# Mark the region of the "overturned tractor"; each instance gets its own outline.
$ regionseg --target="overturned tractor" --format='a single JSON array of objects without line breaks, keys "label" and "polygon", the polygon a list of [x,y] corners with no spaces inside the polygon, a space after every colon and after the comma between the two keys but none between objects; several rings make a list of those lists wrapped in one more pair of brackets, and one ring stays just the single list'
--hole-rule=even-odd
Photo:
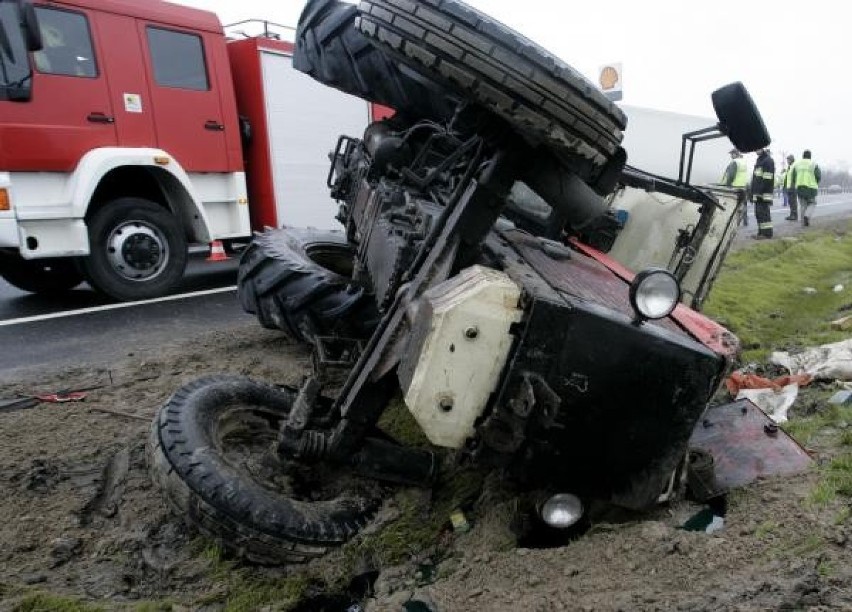
[{"label": "overturned tractor", "polygon": [[[620,142],[627,122],[622,112],[568,65],[503,25],[456,0],[369,0],[357,7],[328,0],[310,0],[299,23],[295,66],[323,83],[396,109],[394,117],[371,124],[360,138],[340,137],[332,157],[328,186],[339,207],[340,233],[278,228],[258,237],[242,257],[239,282],[241,304],[265,325],[314,345],[314,372],[300,389],[282,388],[240,377],[212,376],[179,389],[159,412],[150,436],[152,473],[174,508],[200,529],[249,559],[262,562],[304,561],[348,540],[370,521],[391,483],[424,486],[441,477],[441,449],[451,449],[453,459],[499,468],[524,491],[538,496],[544,522],[562,529],[577,523],[593,499],[639,510],[670,496],[679,488],[690,436],[738,350],[735,336],[682,303],[682,286],[715,219],[735,219],[732,199],[689,185],[685,143],[724,133],[743,152],[765,147],[769,136],[743,85],[729,85],[712,94],[720,124],[684,140],[681,178],[667,179],[630,168]],[[621,225],[611,208],[613,194],[626,189],[655,190],[693,203],[699,221],[680,234],[670,270],[653,267],[635,273],[605,253],[618,241]],[[376,425],[395,395],[399,394],[433,448],[412,448],[398,443]],[[697,306],[725,250],[717,247],[685,301]],[[324,396],[333,372],[342,370],[346,378],[333,398]]]}]

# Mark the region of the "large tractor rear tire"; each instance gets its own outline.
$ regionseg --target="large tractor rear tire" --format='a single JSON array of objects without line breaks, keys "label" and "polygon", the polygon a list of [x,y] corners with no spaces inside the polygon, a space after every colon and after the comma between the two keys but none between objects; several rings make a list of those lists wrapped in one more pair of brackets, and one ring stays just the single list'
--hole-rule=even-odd
[{"label": "large tractor rear tire", "polygon": [[333,336],[358,339],[368,338],[378,324],[379,316],[373,296],[352,281],[353,251],[343,232],[288,228],[268,231],[256,237],[243,255],[240,264],[238,279],[238,296],[245,311],[256,315],[262,326],[284,331],[299,342],[313,342],[319,336]]},{"label": "large tractor rear tire", "polygon": [[451,117],[459,100],[448,94],[446,89],[396,61],[381,49],[376,47],[353,26],[357,13],[356,5],[335,0],[308,0],[300,18],[296,36],[296,49],[293,62],[294,67],[326,85],[367,100],[387,106],[405,115],[419,119],[447,119]]},{"label": "large tractor rear tire", "polygon": [[443,84],[447,89],[481,105],[502,117],[534,144],[542,144],[552,150],[587,182],[594,183],[603,173],[612,174],[614,166],[622,167],[626,158],[620,146],[626,121],[624,113],[583,76],[546,50],[494,19],[457,0],[363,0],[359,6],[358,30],[379,47],[431,80]]}]

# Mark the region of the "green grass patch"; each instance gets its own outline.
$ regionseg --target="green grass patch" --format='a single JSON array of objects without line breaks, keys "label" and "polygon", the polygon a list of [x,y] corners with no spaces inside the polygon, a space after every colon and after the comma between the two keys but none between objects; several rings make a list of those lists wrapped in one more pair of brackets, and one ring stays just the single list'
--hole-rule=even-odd
[{"label": "green grass patch", "polygon": [[285,611],[295,607],[305,596],[311,584],[311,579],[305,574],[284,575],[277,577],[259,577],[249,568],[238,568],[236,562],[223,561],[218,569],[224,572],[226,567],[231,567],[221,587],[193,602],[193,607],[218,606],[225,612],[250,612],[269,607],[270,610]]},{"label": "green grass patch", "polygon": [[225,605],[224,612],[251,612],[274,605],[271,609],[283,611],[293,608],[304,596],[310,584],[308,577],[304,575],[298,575],[272,580],[266,580],[246,577],[238,574],[234,582],[230,587],[228,595],[224,601]]},{"label": "green grass patch", "polygon": [[847,452],[833,459],[821,468],[821,480],[811,495],[810,500],[815,505],[825,505],[840,496],[845,497],[852,497],[852,453]]},{"label": "green grass patch", "polygon": [[826,409],[806,417],[791,420],[783,425],[784,430],[802,444],[806,446],[812,443],[818,435],[829,429],[843,430],[839,435],[839,443],[846,444],[843,440],[852,437],[852,431],[842,428],[852,421],[852,408],[841,407],[834,405],[829,405]]},{"label": "green grass patch", "polygon": [[776,521],[768,520],[758,525],[753,535],[758,539],[765,539],[770,536],[778,533],[780,526]]},{"label": "green grass patch", "polygon": [[[720,320],[740,338],[745,349],[743,355],[744,361],[764,361],[771,350],[794,346],[813,346],[848,338],[848,332],[831,330],[829,323],[836,317],[841,306],[849,303],[852,284],[852,236],[838,233],[807,233],[798,238],[767,241],[731,254],[726,260],[721,273],[703,309],[710,316]],[[848,287],[846,291],[835,293],[831,290],[837,283]],[[817,294],[807,295],[802,291],[806,287],[817,288]]]},{"label": "green grass patch", "polygon": [[289,575],[282,575],[261,576],[250,566],[243,567],[237,560],[228,559],[223,549],[215,543],[204,538],[198,538],[193,544],[199,557],[211,563],[207,574],[220,585],[210,593],[193,602],[195,607],[222,605],[224,612],[248,612],[268,607],[277,611],[286,611],[300,602],[307,592],[311,584],[310,576],[300,572]]},{"label": "green grass patch", "polygon": [[826,560],[821,560],[818,564],[816,569],[819,575],[824,578],[828,578],[835,575],[837,570],[836,565]]},{"label": "green grass patch", "polygon": [[429,441],[405,404],[401,395],[397,395],[390,402],[387,408],[382,414],[378,423],[379,428],[399,442],[407,446],[422,448],[433,448]]},{"label": "green grass patch", "polygon": [[34,593],[25,596],[11,608],[12,612],[104,612],[105,608],[85,603],[78,600],[44,593]]},{"label": "green grass patch", "polygon": [[807,536],[801,541],[793,544],[789,546],[788,551],[790,557],[800,558],[807,557],[813,554],[821,551],[826,547],[826,543],[825,539],[818,535],[812,534]]},{"label": "green grass patch", "polygon": [[348,562],[355,563],[365,558],[378,567],[386,567],[398,564],[435,546],[440,534],[449,522],[451,513],[458,508],[472,503],[481,490],[485,474],[473,469],[457,471],[450,475],[437,486],[430,504],[423,505],[423,492],[413,489],[399,491],[395,499],[400,511],[399,518],[375,533],[357,539],[346,545],[344,551]]}]

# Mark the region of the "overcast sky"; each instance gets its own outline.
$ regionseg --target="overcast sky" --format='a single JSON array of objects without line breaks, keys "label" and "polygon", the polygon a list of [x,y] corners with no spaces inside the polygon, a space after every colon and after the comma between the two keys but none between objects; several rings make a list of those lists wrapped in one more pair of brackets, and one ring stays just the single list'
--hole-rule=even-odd
[{"label": "overcast sky", "polygon": [[[594,81],[601,65],[611,62],[623,63],[624,104],[713,117],[710,92],[717,87],[736,80],[743,81],[760,108],[771,135],[773,155],[780,160],[781,152],[793,152],[798,159],[803,148],[811,148],[815,159],[824,166],[847,166],[852,160],[849,117],[852,100],[852,69],[850,58],[852,40],[852,2],[828,0],[777,0],[770,2],[735,0],[468,0],[469,4],[494,16],[551,51]],[[304,0],[181,0],[181,3],[212,10],[226,23],[254,17],[295,26]]]}]

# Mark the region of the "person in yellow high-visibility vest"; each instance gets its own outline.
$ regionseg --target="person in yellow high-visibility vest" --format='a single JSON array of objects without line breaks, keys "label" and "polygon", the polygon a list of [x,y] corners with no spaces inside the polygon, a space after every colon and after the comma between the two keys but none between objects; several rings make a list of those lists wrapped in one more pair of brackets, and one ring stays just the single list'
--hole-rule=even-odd
[{"label": "person in yellow high-visibility vest", "polygon": [[783,182],[782,186],[788,202],[789,208],[789,215],[784,219],[789,220],[798,220],[798,215],[797,194],[793,182],[793,173],[792,168],[796,159],[792,154],[787,156],[787,168],[783,174]]},{"label": "person in yellow high-visibility vest", "polygon": [[730,150],[731,160],[724,173],[721,182],[723,185],[728,186],[736,190],[737,196],[737,207],[742,209],[742,222],[746,227],[748,223],[746,197],[745,191],[748,179],[746,163],[741,154],[737,149]]},{"label": "person in yellow high-visibility vest", "polygon": [[751,186],[751,195],[755,210],[755,215],[758,227],[758,233],[752,237],[759,239],[773,238],[773,226],[770,210],[774,193],[774,187],[775,165],[768,149],[763,149],[758,152],[758,157],[755,163]]},{"label": "person in yellow high-visibility vest", "polygon": [[816,198],[821,178],[821,171],[818,165],[811,160],[811,150],[805,150],[801,159],[795,162],[791,169],[792,177],[791,181],[796,191],[801,207],[802,224],[807,227],[810,223],[810,219],[816,204]]}]

